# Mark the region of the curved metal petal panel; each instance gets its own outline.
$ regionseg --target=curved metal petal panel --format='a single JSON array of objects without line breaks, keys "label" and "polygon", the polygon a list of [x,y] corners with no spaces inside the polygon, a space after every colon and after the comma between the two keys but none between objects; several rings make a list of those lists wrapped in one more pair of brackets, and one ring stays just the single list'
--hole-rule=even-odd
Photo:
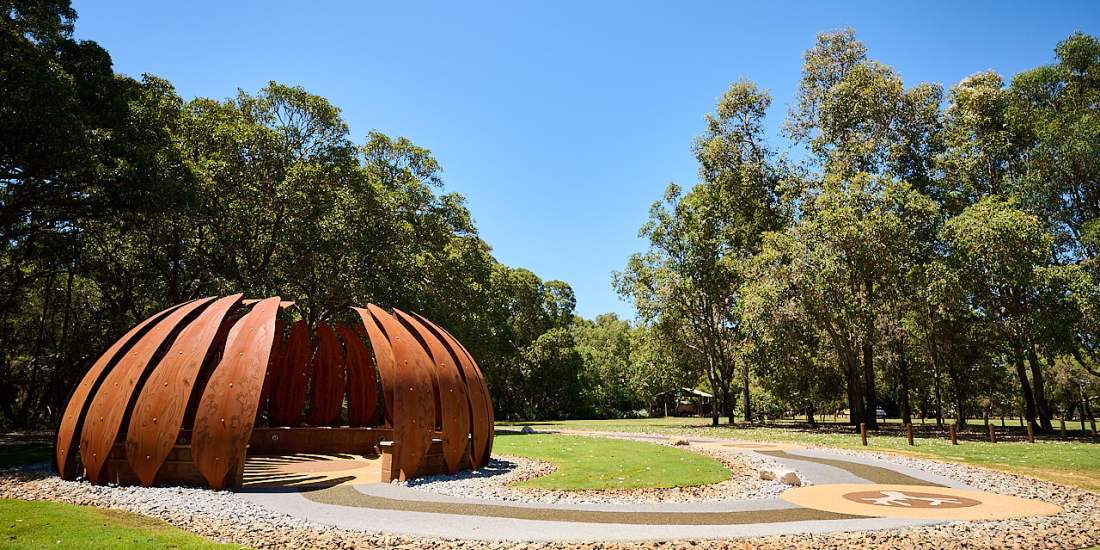
[{"label": "curved metal petal panel", "polygon": [[127,460],[143,485],[151,487],[157,472],[172,449],[179,434],[194,383],[225,316],[241,301],[241,293],[217,300],[182,330],[163,359],[153,370],[143,387],[131,412],[126,442]]},{"label": "curved metal petal panel", "polygon": [[394,376],[395,362],[392,348],[385,334],[371,313],[362,308],[353,308],[360,316],[363,321],[374,355],[375,362],[377,366],[382,388],[383,405],[385,422],[389,426],[394,426]]},{"label": "curved metal petal panel", "polygon": [[85,408],[89,398],[107,372],[115,363],[116,356],[139,338],[145,329],[157,323],[170,313],[190,302],[185,302],[166,309],[146,319],[132,328],[99,357],[85,375],[70,398],[58,430],[55,448],[56,465],[60,476],[64,479],[73,479],[76,475],[73,447],[76,442],[76,432],[81,430]]},{"label": "curved metal petal panel", "polygon": [[423,348],[401,323],[380,308],[371,304],[368,309],[385,331],[393,351],[395,362],[394,377],[394,440],[397,447],[397,461],[401,480],[415,477],[430,447],[435,427],[435,411],[431,372],[432,366],[431,359]]},{"label": "curved metal petal panel", "polygon": [[488,464],[491,457],[492,444],[495,433],[495,418],[490,395],[482,371],[466,348],[446,330],[419,315],[419,318],[438,330],[439,334],[457,358],[465,374],[470,395],[479,394],[483,396],[482,400],[488,424],[484,426],[485,433],[482,450],[479,457],[478,447],[475,440],[474,458],[476,467],[483,467]]},{"label": "curved metal petal panel", "polygon": [[278,378],[272,380],[273,386],[269,413],[270,421],[273,426],[298,426],[307,396],[312,346],[308,323],[302,319],[293,324],[286,344],[286,348],[281,358],[282,365],[275,370],[279,373]]},{"label": "curved metal petal panel", "polygon": [[120,359],[115,367],[104,379],[88,409],[87,418],[83,425],[80,445],[81,459],[85,466],[88,480],[96,484],[100,483],[102,470],[113,447],[134,391],[154,356],[173,334],[178,327],[188,320],[189,316],[215,299],[211,297],[191,302],[174,311],[162,322],[151,329]]},{"label": "curved metal petal panel", "polygon": [[395,313],[426,347],[432,360],[438,383],[442,413],[443,451],[448,473],[452,474],[458,471],[469,448],[471,414],[467,388],[452,357],[450,352],[431,330],[418,319],[395,308]]},{"label": "curved metal petal panel", "polygon": [[276,319],[275,332],[273,339],[271,357],[270,355],[267,371],[261,391],[257,414],[257,423],[259,422],[263,411],[269,402],[273,380],[283,376],[277,370],[282,368],[284,362],[283,357],[286,351],[285,322],[281,319]]},{"label": "curved metal petal panel", "polygon": [[230,471],[243,466],[246,449],[253,427],[263,382],[270,357],[276,320],[280,302],[278,296],[259,301],[247,315],[239,320],[230,333],[223,358],[208,381],[198,408],[192,439],[192,458],[199,471],[213,489],[224,489]]},{"label": "curved metal petal panel", "polygon": [[345,365],[339,341],[331,326],[323,323],[317,326],[318,347],[313,366],[311,405],[307,418],[311,426],[339,426],[345,386]]},{"label": "curved metal petal panel", "polygon": [[372,426],[376,418],[379,388],[370,351],[360,338],[359,333],[354,329],[346,325],[339,325],[338,330],[343,340],[346,353],[348,401],[348,413],[349,425],[353,427]]}]

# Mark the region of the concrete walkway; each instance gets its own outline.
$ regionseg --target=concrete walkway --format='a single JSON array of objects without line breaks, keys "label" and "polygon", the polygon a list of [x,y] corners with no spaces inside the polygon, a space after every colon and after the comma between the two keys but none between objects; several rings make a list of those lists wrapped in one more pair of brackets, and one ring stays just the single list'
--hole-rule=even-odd
[{"label": "concrete walkway", "polygon": [[[957,520],[1054,514],[1061,510],[1054,505],[981,492],[938,475],[868,457],[858,457],[828,450],[710,438],[690,438],[692,445],[761,456],[803,473],[815,485],[789,490],[779,499],[704,502],[613,504],[551,504],[517,503],[447,496],[390,484],[346,484],[310,491],[267,489],[242,492],[242,496],[273,510],[339,528],[385,532],[404,535],[487,540],[539,541],[658,540],[750,537],[790,533],[817,533],[887,529]],[[653,441],[667,441],[667,436],[584,431],[583,435]]]}]

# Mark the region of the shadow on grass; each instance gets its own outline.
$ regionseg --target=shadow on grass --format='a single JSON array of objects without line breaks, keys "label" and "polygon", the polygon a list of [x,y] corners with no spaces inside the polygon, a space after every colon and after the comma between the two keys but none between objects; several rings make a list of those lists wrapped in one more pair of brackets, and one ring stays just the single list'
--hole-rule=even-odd
[{"label": "shadow on grass", "polygon": [[53,439],[52,434],[36,432],[34,433],[20,433],[0,434],[0,468],[37,464],[51,461],[53,454]]}]

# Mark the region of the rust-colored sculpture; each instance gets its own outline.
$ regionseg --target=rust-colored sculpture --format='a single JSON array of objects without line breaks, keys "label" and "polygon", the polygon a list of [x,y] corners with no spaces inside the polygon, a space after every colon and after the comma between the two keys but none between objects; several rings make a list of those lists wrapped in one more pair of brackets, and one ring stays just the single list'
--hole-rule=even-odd
[{"label": "rust-colored sculpture", "polygon": [[381,448],[384,453],[383,481],[486,465],[491,450],[493,427],[492,406],[481,371],[466,350],[447,332],[422,316],[373,306],[353,309],[351,324],[319,324],[312,329],[306,321],[288,322],[279,314],[292,304],[275,298],[246,300],[240,294],[219,298],[202,298],[171,307],[135,326],[94,363],[71,397],[58,432],[55,458],[60,475],[71,480],[82,470],[91,482],[204,484],[216,489],[239,486],[246,455],[309,452],[370,454]]}]

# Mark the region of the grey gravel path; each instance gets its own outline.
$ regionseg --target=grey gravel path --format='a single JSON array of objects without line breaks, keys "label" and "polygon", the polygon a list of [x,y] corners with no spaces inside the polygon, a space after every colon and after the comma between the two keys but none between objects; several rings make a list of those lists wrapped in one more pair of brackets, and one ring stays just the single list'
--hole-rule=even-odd
[{"label": "grey gravel path", "polygon": [[841,530],[873,530],[935,524],[921,520],[875,518],[834,521],[808,521],[738,525],[650,525],[562,522],[485,517],[358,508],[317,503],[297,493],[245,494],[249,500],[283,514],[308,518],[312,521],[341,528],[371,531],[381,530],[410,536],[466,538],[479,540],[546,541],[587,541],[697,539],[716,539],[775,535],[792,533],[817,534]]}]

